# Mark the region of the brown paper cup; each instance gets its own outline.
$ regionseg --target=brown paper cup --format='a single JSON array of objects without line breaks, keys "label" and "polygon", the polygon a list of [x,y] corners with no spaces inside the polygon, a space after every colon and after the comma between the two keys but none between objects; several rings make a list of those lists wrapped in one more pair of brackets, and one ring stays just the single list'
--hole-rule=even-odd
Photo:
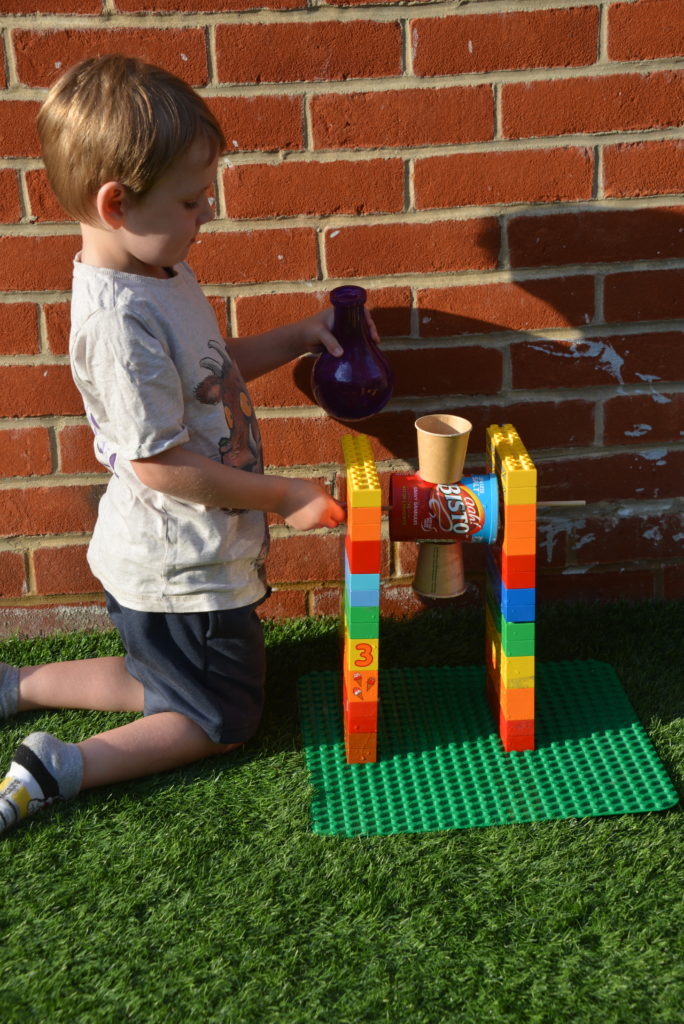
[{"label": "brown paper cup", "polygon": [[436,599],[454,598],[464,593],[466,589],[464,574],[462,543],[442,542],[421,542],[418,546],[418,558],[413,587],[417,594],[424,597]]},{"label": "brown paper cup", "polygon": [[462,477],[472,423],[463,417],[447,414],[434,414],[418,418],[415,422],[417,434],[418,460],[418,470],[421,477],[427,482],[438,484],[449,484],[458,481]]}]

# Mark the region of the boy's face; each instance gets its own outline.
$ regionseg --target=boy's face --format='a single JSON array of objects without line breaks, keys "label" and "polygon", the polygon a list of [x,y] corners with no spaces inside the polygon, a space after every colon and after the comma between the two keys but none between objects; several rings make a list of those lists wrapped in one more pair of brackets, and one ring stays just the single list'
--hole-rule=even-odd
[{"label": "boy's face", "polygon": [[124,201],[124,225],[116,233],[117,241],[129,258],[128,271],[149,276],[166,276],[164,269],[184,260],[202,225],[214,217],[210,199],[217,171],[218,156],[205,138],[200,137],[171,166],[141,199]]}]

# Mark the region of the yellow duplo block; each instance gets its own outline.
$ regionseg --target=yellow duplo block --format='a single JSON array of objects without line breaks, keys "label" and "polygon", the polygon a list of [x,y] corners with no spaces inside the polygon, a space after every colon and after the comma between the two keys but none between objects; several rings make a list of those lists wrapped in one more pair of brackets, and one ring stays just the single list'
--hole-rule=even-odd
[{"label": "yellow duplo block", "polygon": [[379,479],[368,436],[362,435],[343,435],[342,444],[347,473],[347,508],[366,507],[381,507],[381,491]]},{"label": "yellow duplo block", "polygon": [[536,486],[535,488],[508,489],[504,488],[504,522],[505,520],[505,508],[509,506],[536,504],[537,496]]},{"label": "yellow duplo block", "polygon": [[379,659],[379,640],[374,638],[352,639],[347,637],[345,644],[345,654],[344,669],[352,672],[357,671],[377,671]]},{"label": "yellow duplo block", "polygon": [[534,687],[508,688],[502,686],[498,692],[500,710],[507,719],[518,720],[532,720],[535,716],[535,692]]},{"label": "yellow duplo block", "polygon": [[535,657],[530,655],[509,657],[501,650],[500,675],[503,687],[526,688],[534,685],[535,671]]}]

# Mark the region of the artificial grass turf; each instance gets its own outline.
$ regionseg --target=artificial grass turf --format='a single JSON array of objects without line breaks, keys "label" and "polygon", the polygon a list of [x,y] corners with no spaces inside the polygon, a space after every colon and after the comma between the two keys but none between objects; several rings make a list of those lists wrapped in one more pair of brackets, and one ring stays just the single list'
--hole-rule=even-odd
[{"label": "artificial grass turf", "polygon": [[[18,829],[0,842],[2,864],[0,1018],[6,1024],[29,1021],[233,1024],[391,1022],[596,1022],[674,1024],[684,1002],[682,889],[684,852],[681,811],[414,835],[349,839],[315,836],[309,828],[310,789],[298,732],[295,681],[309,670],[337,665],[336,622],[327,619],[268,627],[271,669],[266,713],[260,734],[243,751],[215,761],[82,797]],[[684,603],[643,605],[552,607],[539,610],[538,659],[595,658],[612,663],[681,794],[684,759]],[[396,665],[475,664],[481,662],[483,623],[479,610],[450,610],[407,623],[382,624],[383,662]],[[44,727],[74,741],[127,716],[67,712],[23,715],[0,729],[2,765],[29,730]],[[108,634],[0,644],[0,657],[18,663],[119,652],[118,639]]]}]

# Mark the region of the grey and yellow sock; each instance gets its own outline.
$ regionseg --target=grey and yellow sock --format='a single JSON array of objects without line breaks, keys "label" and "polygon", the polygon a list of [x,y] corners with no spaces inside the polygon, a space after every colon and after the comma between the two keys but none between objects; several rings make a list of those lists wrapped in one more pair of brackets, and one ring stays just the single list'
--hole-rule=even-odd
[{"label": "grey and yellow sock", "polygon": [[19,668],[0,662],[0,719],[10,717],[17,713],[19,692]]},{"label": "grey and yellow sock", "polygon": [[0,784],[0,833],[9,829],[25,818],[34,814],[58,800],[68,800],[80,792],[83,770],[82,754],[75,744],[65,742],[46,732],[36,732],[29,735],[18,748],[5,778]]}]

